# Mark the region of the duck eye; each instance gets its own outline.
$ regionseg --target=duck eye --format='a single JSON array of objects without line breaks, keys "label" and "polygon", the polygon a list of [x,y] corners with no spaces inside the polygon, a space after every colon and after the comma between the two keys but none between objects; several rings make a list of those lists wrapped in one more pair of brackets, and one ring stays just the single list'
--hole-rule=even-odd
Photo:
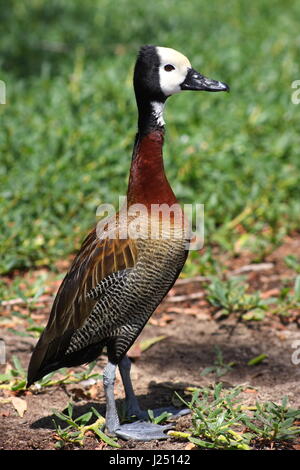
[{"label": "duck eye", "polygon": [[173,65],[169,64],[168,64],[164,66],[164,70],[168,72],[169,72],[175,69],[175,67]]}]

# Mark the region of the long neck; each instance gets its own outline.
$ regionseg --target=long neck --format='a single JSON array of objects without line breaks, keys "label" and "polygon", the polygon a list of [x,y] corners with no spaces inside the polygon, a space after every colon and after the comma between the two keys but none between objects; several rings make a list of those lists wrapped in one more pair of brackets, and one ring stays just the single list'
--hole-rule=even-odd
[{"label": "long neck", "polygon": [[127,195],[129,204],[141,203],[148,207],[152,204],[161,204],[165,203],[171,205],[177,202],[175,196],[165,175],[163,160],[164,124],[162,113],[163,111],[163,103],[151,102],[139,104],[138,105],[139,114],[138,127],[138,131],[133,151],[132,161]]},{"label": "long neck", "polygon": [[141,99],[137,97],[138,115],[138,132],[139,136],[146,135],[150,133],[151,131],[160,130],[164,131],[164,125],[165,123],[163,117],[164,105],[165,103],[161,101],[151,101],[147,99]]}]

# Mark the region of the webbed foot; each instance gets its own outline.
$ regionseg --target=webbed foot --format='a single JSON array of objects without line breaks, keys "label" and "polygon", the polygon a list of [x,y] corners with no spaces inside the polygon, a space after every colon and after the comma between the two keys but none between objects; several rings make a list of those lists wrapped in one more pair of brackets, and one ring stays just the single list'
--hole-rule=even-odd
[{"label": "webbed foot", "polygon": [[167,439],[169,436],[163,431],[170,430],[173,426],[172,424],[164,425],[160,425],[148,422],[142,421],[136,421],[134,422],[121,425],[115,430],[115,434],[119,437],[125,440],[133,439],[134,440],[145,441]]}]

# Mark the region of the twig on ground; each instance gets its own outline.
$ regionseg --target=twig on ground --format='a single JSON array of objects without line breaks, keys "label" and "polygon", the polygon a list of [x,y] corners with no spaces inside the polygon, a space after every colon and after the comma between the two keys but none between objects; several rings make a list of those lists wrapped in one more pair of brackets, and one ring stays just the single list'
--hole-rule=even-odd
[{"label": "twig on ground", "polygon": [[53,301],[54,297],[52,296],[42,296],[44,297],[37,299],[33,298],[21,299],[23,298],[18,298],[7,300],[1,301],[0,304],[1,306],[8,307],[18,305],[26,305],[33,302],[36,303],[49,303]]},{"label": "twig on ground", "polygon": [[228,272],[228,276],[235,276],[233,275],[249,272],[255,272],[265,270],[269,270],[275,267],[273,263],[260,263],[258,264],[251,264],[243,266],[229,273]]},{"label": "twig on ground", "polygon": [[185,295],[172,296],[168,296],[166,299],[166,301],[174,303],[178,302],[182,302],[188,300],[194,300],[202,298],[204,296],[204,292],[195,292],[197,293],[193,293]]}]

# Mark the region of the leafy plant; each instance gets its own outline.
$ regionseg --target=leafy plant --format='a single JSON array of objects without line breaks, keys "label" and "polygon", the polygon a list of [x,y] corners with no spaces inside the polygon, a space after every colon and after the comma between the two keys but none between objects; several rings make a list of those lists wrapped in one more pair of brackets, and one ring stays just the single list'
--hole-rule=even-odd
[{"label": "leafy plant", "polygon": [[211,373],[214,373],[217,379],[227,374],[232,368],[235,364],[235,362],[224,363],[223,354],[221,350],[218,346],[214,346],[214,350],[216,357],[215,361],[213,366],[206,367],[201,373],[202,376],[204,376]]},{"label": "leafy plant", "polygon": [[49,273],[43,273],[37,277],[32,280],[32,276],[28,279],[25,274],[21,276],[17,275],[15,276],[8,282],[0,279],[0,302],[4,300],[9,300],[18,298],[22,299],[25,305],[29,306],[34,305],[45,292],[45,286],[48,280],[54,276]]},{"label": "leafy plant", "polygon": [[271,301],[270,299],[266,300],[261,299],[260,294],[258,291],[252,294],[248,294],[247,292],[248,285],[237,278],[231,278],[227,280],[223,280],[214,277],[207,289],[207,299],[211,304],[219,309],[219,315],[228,315],[232,313],[238,313],[243,314],[243,318],[247,320],[253,319],[260,320],[264,318],[264,312]]},{"label": "leafy plant", "polygon": [[[242,409],[242,405],[237,402],[237,397],[243,389],[239,386],[234,388],[230,391],[222,394],[222,382],[215,385],[213,392],[207,388],[198,389],[194,391],[190,403],[182,400],[185,405],[191,409],[192,413],[192,433],[187,436],[189,441],[200,447],[215,449],[238,449],[249,450],[252,434],[243,432],[242,419],[246,419],[246,414]],[[170,430],[169,435],[175,435]]]},{"label": "leafy plant", "polygon": [[[69,384],[76,383],[91,379],[98,380],[103,377],[98,373],[92,372],[96,364],[96,360],[89,364],[85,370],[75,373],[71,370],[64,368],[46,375],[44,378],[36,382],[33,387],[37,390],[41,388],[49,387],[64,384]],[[7,367],[7,371],[0,375],[0,389],[5,389],[13,391],[20,391],[26,389],[27,373],[22,366],[18,357],[14,355],[12,357],[13,367]],[[57,373],[63,376],[53,381],[53,376]]]},{"label": "leafy plant", "polygon": [[300,275],[297,275],[294,284],[293,289],[286,287],[282,289],[279,297],[274,303],[274,305],[271,310],[273,314],[276,314],[285,317],[290,315],[291,311],[300,309]]},{"label": "leafy plant", "polygon": [[7,367],[7,371],[0,375],[0,389],[7,389],[15,392],[26,389],[26,372],[22,366],[20,361],[16,355],[12,355],[12,360],[13,366]]},{"label": "leafy plant", "polygon": [[300,275],[298,275],[295,280],[293,288],[287,287],[282,288],[278,297],[270,297],[266,299],[262,299],[259,290],[252,294],[247,293],[248,284],[237,278],[231,278],[227,280],[222,280],[215,277],[207,288],[207,299],[212,305],[218,308],[218,315],[228,315],[234,313],[238,313],[243,320],[263,320],[266,310],[273,314],[284,316],[290,315],[291,311],[300,308]]},{"label": "leafy plant", "polygon": [[300,274],[300,259],[295,256],[291,254],[285,257],[284,260],[287,266],[292,269],[297,273]]},{"label": "leafy plant", "polygon": [[262,439],[265,445],[293,439],[300,434],[300,425],[295,423],[300,419],[300,410],[289,408],[287,398],[283,397],[281,405],[270,402],[261,403],[257,402],[255,406],[244,406],[239,396],[243,389],[241,385],[226,391],[222,389],[222,383],[217,383],[213,390],[206,388],[196,389],[193,393],[190,403],[180,397],[181,401],[192,410],[192,427],[191,432],[184,433],[169,431],[169,435],[185,439],[202,448],[217,449],[249,450],[261,444]]},{"label": "leafy plant", "polygon": [[25,314],[20,312],[16,310],[12,310],[10,318],[13,319],[15,317],[19,319],[24,320],[24,323],[28,325],[25,329],[19,329],[11,327],[7,328],[7,330],[14,334],[18,336],[27,337],[39,337],[42,332],[44,329],[44,327],[36,323],[32,317],[30,316],[30,312],[29,312]]},{"label": "leafy plant", "polygon": [[172,416],[172,413],[167,413],[169,412],[165,411],[158,416],[155,417],[153,411],[149,409],[148,411],[148,415],[151,422],[155,424],[161,424],[167,420],[168,418]]},{"label": "leafy plant", "polygon": [[283,440],[289,440],[300,434],[300,429],[299,425],[294,425],[295,421],[300,419],[300,410],[289,408],[287,405],[288,401],[287,397],[284,397],[280,405],[271,402],[261,403],[257,402],[255,411],[251,419],[248,417],[244,418],[243,420],[247,427],[258,437],[268,442]]},{"label": "leafy plant", "polygon": [[[42,380],[37,382],[37,387],[46,387],[59,385],[64,384],[68,384],[77,383],[91,379],[98,380],[102,379],[102,375],[96,372],[92,372],[97,363],[97,361],[93,361],[89,363],[83,371],[75,372],[69,369],[65,368],[59,369],[59,370],[46,375]],[[51,379],[57,373],[64,376],[56,380]]]},{"label": "leafy plant", "polygon": [[[110,446],[118,448],[120,447],[116,440],[106,435],[103,431],[105,424],[105,417],[104,419],[93,406],[90,411],[76,418],[73,418],[73,404],[69,403],[67,407],[67,412],[65,413],[54,410],[55,416],[68,425],[63,428],[54,420],[53,420],[56,430],[58,440],[56,446],[60,448],[65,446],[68,443],[70,443],[83,446],[86,433],[91,432],[98,438]],[[93,418],[97,420],[88,425]]]}]

